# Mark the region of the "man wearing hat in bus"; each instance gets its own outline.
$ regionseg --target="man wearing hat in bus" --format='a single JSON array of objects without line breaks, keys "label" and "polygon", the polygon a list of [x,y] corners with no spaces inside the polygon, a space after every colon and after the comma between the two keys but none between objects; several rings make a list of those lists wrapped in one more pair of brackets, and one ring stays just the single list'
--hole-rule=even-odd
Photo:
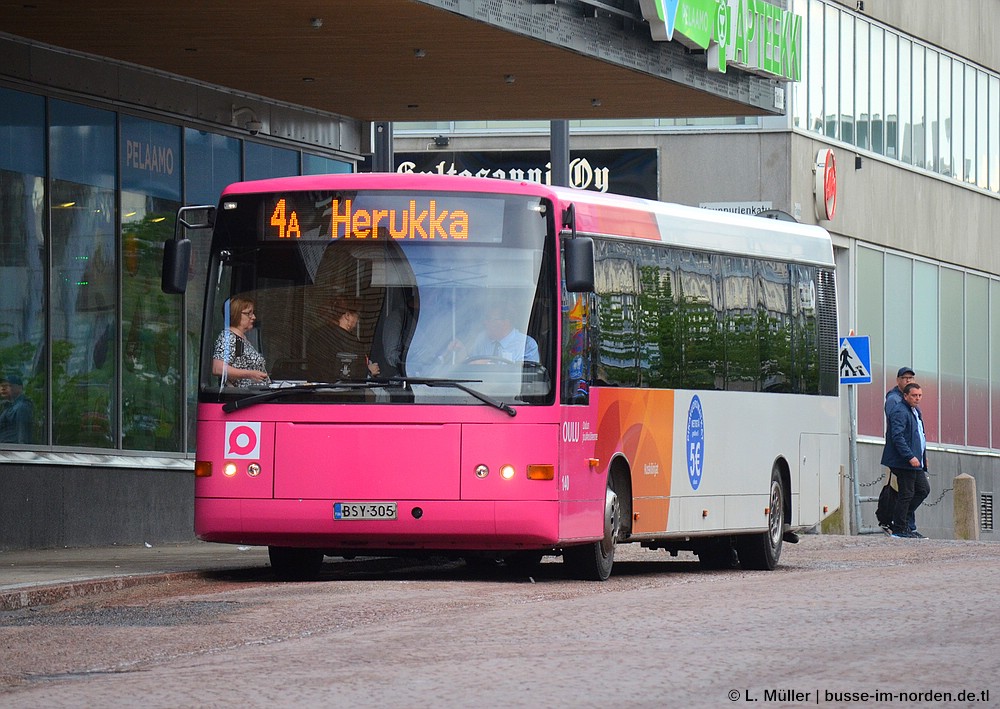
[{"label": "man wearing hat in bus", "polygon": [[33,416],[33,406],[30,400],[23,394],[23,383],[21,377],[14,374],[0,378],[0,394],[9,403],[0,414],[0,443],[32,443]]}]

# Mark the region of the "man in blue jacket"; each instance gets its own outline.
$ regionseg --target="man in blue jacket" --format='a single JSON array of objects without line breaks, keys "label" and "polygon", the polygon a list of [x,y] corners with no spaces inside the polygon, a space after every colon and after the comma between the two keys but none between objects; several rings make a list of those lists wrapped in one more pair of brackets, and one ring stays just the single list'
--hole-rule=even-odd
[{"label": "man in blue jacket", "polygon": [[885,445],[881,461],[896,476],[898,491],[891,527],[892,536],[902,538],[921,538],[920,533],[909,530],[908,519],[930,493],[926,473],[926,439],[919,404],[922,397],[921,387],[914,382],[904,386],[902,403],[895,402],[887,408],[888,423]]},{"label": "man in blue jacket", "polygon": [[[903,366],[898,370],[896,380],[896,385],[886,392],[884,407],[885,421],[885,431],[888,435],[889,429],[889,412],[895,405],[904,403],[902,390],[915,379],[915,372],[910,366]],[[911,515],[908,520],[908,531],[915,532],[916,528],[915,518]],[[889,524],[879,525],[887,533],[891,534],[891,528]],[[890,479],[889,484],[896,488]]]}]

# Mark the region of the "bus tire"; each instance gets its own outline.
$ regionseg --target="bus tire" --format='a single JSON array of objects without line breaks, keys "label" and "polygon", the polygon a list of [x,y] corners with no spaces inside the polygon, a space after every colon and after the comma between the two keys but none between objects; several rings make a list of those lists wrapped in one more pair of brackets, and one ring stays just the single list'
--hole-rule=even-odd
[{"label": "bus tire", "polygon": [[268,553],[273,573],[278,579],[286,581],[303,581],[314,580],[318,577],[324,558],[323,551],[315,549],[269,546]]},{"label": "bus tire", "polygon": [[614,556],[621,527],[621,506],[616,492],[609,481],[606,493],[604,516],[604,537],[598,542],[566,548],[563,553],[563,560],[572,576],[584,580],[605,581],[610,575],[614,561]]},{"label": "bus tire", "polygon": [[784,521],[785,490],[782,484],[780,472],[776,469],[772,471],[770,486],[768,512],[768,530],[764,533],[738,536],[736,539],[737,551],[741,567],[746,569],[761,570],[772,570],[777,566],[782,549]]}]

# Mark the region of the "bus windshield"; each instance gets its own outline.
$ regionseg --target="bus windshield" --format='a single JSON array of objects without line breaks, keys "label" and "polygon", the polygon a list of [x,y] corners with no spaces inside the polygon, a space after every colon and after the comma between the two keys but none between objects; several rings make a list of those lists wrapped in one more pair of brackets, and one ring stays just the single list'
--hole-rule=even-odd
[{"label": "bus windshield", "polygon": [[274,389],[291,389],[275,402],[483,404],[483,396],[517,404],[548,404],[554,401],[556,286],[551,210],[543,199],[511,195],[380,191],[243,194],[224,196],[217,215],[210,265],[200,382],[201,401],[232,400]]}]

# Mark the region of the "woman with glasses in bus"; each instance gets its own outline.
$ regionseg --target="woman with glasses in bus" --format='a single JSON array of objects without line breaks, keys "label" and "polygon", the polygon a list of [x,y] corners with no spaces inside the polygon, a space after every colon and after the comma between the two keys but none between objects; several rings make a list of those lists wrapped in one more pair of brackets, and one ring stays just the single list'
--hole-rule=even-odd
[{"label": "woman with glasses in bus", "polygon": [[246,338],[247,333],[254,327],[256,320],[254,300],[237,295],[229,300],[229,327],[222,331],[217,338],[213,353],[213,374],[222,377],[222,384],[243,388],[266,385],[270,380],[266,370],[266,363],[263,357]]}]

